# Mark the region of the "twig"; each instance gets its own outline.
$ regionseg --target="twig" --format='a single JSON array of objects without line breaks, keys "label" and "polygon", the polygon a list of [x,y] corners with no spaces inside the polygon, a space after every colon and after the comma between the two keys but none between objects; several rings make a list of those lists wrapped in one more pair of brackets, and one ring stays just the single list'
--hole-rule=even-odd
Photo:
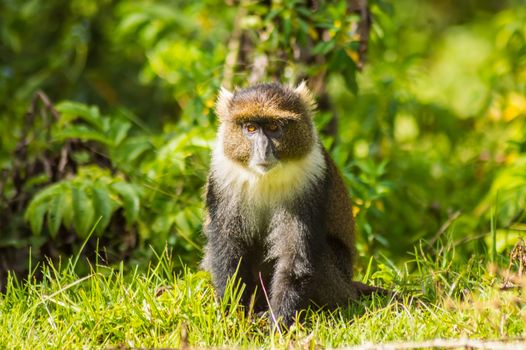
[{"label": "twig", "polygon": [[526,342],[524,338],[516,339],[488,340],[482,340],[462,338],[460,339],[436,339],[419,342],[398,342],[379,344],[366,343],[358,346],[341,348],[347,350],[386,350],[409,349],[434,348],[450,349],[451,348],[478,349],[507,350],[513,350],[526,349]]},{"label": "twig", "polygon": [[239,53],[241,37],[242,33],[241,23],[247,12],[246,8],[243,3],[241,3],[237,14],[234,22],[234,26],[232,34],[228,44],[228,53],[225,60],[224,71],[223,75],[222,86],[227,89],[231,89],[233,84],[233,79]]},{"label": "twig", "polygon": [[51,113],[55,119],[55,120],[59,120],[60,116],[58,112],[55,108],[53,104],[50,100],[48,96],[41,90],[40,90],[36,93],[35,97],[37,97],[42,101],[44,105]]},{"label": "twig", "polygon": [[58,295],[71,288],[97,275],[102,275],[99,273],[93,273],[89,275],[88,275],[76,280],[73,282],[48,295],[41,295],[41,299],[38,303],[33,306],[35,308]]},{"label": "twig", "polygon": [[281,337],[282,335],[282,333],[274,313],[272,309],[268,295],[265,287],[264,284],[261,272],[259,272],[259,277],[263,292],[267,303],[269,307],[269,311],[273,321]]},{"label": "twig", "polygon": [[350,11],[359,14],[360,18],[356,30],[360,38],[358,56],[359,54],[359,60],[360,61],[356,62],[358,69],[362,69],[366,60],[366,55],[368,47],[369,35],[372,20],[370,12],[368,6],[368,0],[348,0],[348,7]]},{"label": "twig", "polygon": [[511,271],[514,261],[519,263],[517,280],[521,281],[524,268],[526,265],[526,246],[523,238],[521,237],[510,252],[509,265],[507,271],[505,280],[501,289],[504,290],[511,289],[515,287],[514,283],[512,283],[511,278]]},{"label": "twig", "polygon": [[7,201],[6,193],[5,195],[4,190],[6,180],[8,177],[8,169],[3,169],[0,176],[0,204],[4,204],[2,203]]},{"label": "twig", "polygon": [[255,57],[252,70],[250,76],[248,80],[249,84],[254,84],[264,79],[267,69],[269,62],[267,55],[264,54],[260,54]]},{"label": "twig", "polygon": [[60,154],[60,158],[58,166],[58,173],[63,174],[66,168],[66,167],[68,160],[68,154],[70,150],[70,141],[66,139],[64,146],[61,150]]}]

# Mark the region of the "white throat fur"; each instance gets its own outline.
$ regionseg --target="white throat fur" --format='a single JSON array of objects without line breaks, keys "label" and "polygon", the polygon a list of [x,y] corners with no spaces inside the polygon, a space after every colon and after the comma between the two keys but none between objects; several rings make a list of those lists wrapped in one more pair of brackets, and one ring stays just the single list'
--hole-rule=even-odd
[{"label": "white throat fur", "polygon": [[320,144],[316,141],[310,153],[300,160],[295,160],[280,162],[274,167],[265,173],[243,166],[232,160],[225,155],[222,142],[222,129],[221,127],[212,157],[212,175],[219,187],[218,190],[229,196],[241,196],[246,204],[261,207],[276,205],[289,200],[302,193],[319,179],[323,178],[326,168],[323,152]]}]

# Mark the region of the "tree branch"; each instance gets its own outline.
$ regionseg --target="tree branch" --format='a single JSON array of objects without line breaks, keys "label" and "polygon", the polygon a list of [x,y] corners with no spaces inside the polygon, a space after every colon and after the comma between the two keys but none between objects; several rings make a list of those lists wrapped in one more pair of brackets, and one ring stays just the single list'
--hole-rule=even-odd
[{"label": "tree branch", "polygon": [[239,52],[242,33],[241,23],[247,12],[246,7],[241,4],[238,11],[234,25],[233,32],[228,44],[228,53],[226,57],[225,62],[222,84],[223,87],[227,89],[232,89],[234,74],[237,63]]}]

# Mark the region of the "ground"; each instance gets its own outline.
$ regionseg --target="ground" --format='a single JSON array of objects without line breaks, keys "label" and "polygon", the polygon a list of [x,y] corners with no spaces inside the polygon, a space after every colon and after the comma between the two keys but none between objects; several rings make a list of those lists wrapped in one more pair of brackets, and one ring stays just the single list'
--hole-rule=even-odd
[{"label": "ground", "polygon": [[526,297],[520,293],[520,284],[524,281],[510,271],[487,266],[474,257],[467,264],[457,265],[442,259],[430,260],[421,255],[413,261],[414,271],[399,269],[379,263],[377,272],[364,274],[367,283],[380,283],[397,291],[397,296],[389,297],[374,296],[351,303],[349,307],[334,311],[306,311],[306,323],[294,325],[289,331],[281,330],[271,331],[267,319],[252,315],[247,317],[241,307],[237,307],[236,287],[230,286],[226,299],[220,302],[215,300],[209,275],[204,272],[187,270],[177,273],[173,272],[170,256],[162,256],[158,263],[141,272],[137,269],[125,272],[124,264],[113,268],[94,265],[88,275],[78,276],[75,272],[75,259],[62,266],[50,265],[36,267],[42,274],[37,282],[36,273],[28,275],[29,281],[10,280],[4,294],[0,294],[0,348],[78,348],[139,347],[143,348],[220,347],[334,348],[364,344],[403,341],[417,342],[426,340],[466,338],[483,341],[493,340],[506,341],[523,338],[526,334]]}]

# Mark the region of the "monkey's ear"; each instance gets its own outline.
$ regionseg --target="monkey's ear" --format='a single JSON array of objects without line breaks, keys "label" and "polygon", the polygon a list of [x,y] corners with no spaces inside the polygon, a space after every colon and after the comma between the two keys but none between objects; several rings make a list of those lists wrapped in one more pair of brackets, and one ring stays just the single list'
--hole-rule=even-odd
[{"label": "monkey's ear", "polygon": [[229,106],[233,96],[233,93],[223,87],[221,87],[216,103],[215,109],[218,116],[221,121],[226,120],[229,114]]},{"label": "monkey's ear", "polygon": [[316,102],[311,92],[307,86],[305,81],[302,81],[294,90],[294,92],[298,94],[300,98],[307,108],[310,113],[312,113],[316,108]]}]

